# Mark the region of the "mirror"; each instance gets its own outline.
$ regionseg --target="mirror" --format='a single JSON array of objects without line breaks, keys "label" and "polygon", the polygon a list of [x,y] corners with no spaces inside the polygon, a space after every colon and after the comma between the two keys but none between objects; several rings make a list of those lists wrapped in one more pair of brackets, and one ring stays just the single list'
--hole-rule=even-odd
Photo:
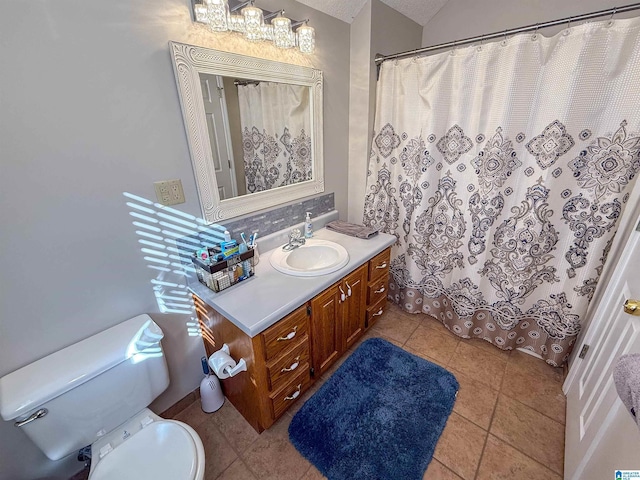
[{"label": "mirror", "polygon": [[174,42],[170,42],[170,46],[190,153],[204,219],[211,223],[308,196],[324,191],[322,120],[322,72],[316,69],[256,58]]}]

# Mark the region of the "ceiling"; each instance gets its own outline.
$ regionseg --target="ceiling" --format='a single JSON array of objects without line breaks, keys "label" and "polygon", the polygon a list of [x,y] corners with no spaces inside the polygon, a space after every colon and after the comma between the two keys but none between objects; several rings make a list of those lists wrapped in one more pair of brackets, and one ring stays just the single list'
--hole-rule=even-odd
[{"label": "ceiling", "polygon": [[[448,0],[381,0],[384,3],[423,26],[432,18]],[[299,2],[350,24],[368,0],[296,0]]]}]

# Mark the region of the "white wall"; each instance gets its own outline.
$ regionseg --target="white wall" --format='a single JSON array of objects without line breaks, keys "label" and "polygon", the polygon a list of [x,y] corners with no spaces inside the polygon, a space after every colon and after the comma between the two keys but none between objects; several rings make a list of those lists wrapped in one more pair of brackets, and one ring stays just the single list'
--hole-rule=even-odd
[{"label": "white wall", "polygon": [[388,54],[418,48],[422,29],[418,24],[378,0],[369,0],[354,19],[351,28],[351,87],[349,119],[349,173],[348,204],[349,208],[348,221],[356,223],[362,223],[368,163],[374,125],[376,86],[377,73],[373,59],[377,53]]},{"label": "white wall", "polygon": [[[198,217],[200,213],[168,47],[169,40],[253,54],[295,63],[309,64],[325,72],[325,138],[326,192],[334,191],[338,209],[346,212],[348,139],[349,25],[290,0],[277,0],[293,18],[309,17],[317,30],[317,54],[310,57],[249,44],[230,34],[216,36],[190,21],[189,0],[87,2],[78,0],[38,1],[6,0],[0,3],[0,168],[0,246],[0,376],[142,312],[150,313],[166,332],[165,347],[171,375],[171,387],[153,406],[161,411],[198,386],[201,375],[199,358],[205,353],[199,338],[187,335],[189,316],[160,314],[150,282],[156,275],[143,258],[124,191],[155,201],[153,181],[182,178],[187,202],[176,207],[181,211]],[[82,467],[77,461],[49,462],[14,425],[0,420],[0,479],[65,478]]]}]

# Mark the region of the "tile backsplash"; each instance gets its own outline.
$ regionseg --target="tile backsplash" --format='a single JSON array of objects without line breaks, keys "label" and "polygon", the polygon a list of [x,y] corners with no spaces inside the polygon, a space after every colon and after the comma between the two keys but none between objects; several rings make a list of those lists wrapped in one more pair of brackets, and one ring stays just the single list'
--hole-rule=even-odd
[{"label": "tile backsplash", "polygon": [[271,210],[256,214],[252,214],[222,222],[222,225],[214,224],[210,225],[206,231],[184,237],[176,241],[179,248],[189,255],[200,246],[210,246],[223,240],[223,234],[225,229],[229,231],[232,238],[240,241],[240,233],[244,231],[247,237],[254,232],[258,232],[259,239],[273,233],[303,222],[305,218],[306,212],[311,212],[312,219],[335,210],[334,193],[329,193],[309,199],[293,204],[275,208]]}]

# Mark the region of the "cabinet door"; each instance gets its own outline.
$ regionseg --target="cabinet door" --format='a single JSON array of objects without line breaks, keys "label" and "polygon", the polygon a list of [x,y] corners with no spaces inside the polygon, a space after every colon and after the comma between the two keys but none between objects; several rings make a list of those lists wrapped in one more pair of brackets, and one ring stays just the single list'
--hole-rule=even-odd
[{"label": "cabinet door", "polygon": [[343,345],[343,350],[350,348],[361,335],[364,331],[365,323],[367,284],[367,265],[363,265],[346,277],[343,281],[343,288],[347,295],[346,301],[342,305]]},{"label": "cabinet door", "polygon": [[342,337],[340,317],[341,301],[339,286],[336,285],[328,289],[311,300],[312,350],[314,373],[316,378],[324,373],[342,353]]}]

